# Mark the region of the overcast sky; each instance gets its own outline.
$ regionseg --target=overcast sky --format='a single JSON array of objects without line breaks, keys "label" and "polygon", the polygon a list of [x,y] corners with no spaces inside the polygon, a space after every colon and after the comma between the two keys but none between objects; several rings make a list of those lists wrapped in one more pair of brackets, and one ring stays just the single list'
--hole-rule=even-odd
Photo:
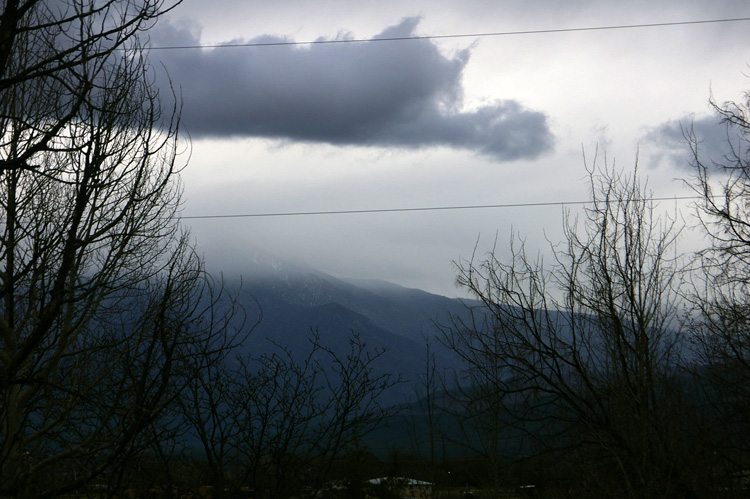
[{"label": "overcast sky", "polygon": [[[681,128],[692,125],[705,142],[705,150],[719,155],[724,132],[710,113],[709,100],[741,100],[750,86],[750,22],[588,31],[392,41],[293,45],[286,42],[490,33],[750,17],[750,3],[744,0],[582,1],[402,1],[396,2],[187,0],[149,33],[153,47],[263,43],[278,43],[270,46],[152,50],[158,85],[172,85],[182,97],[184,129],[191,135],[190,160],[184,174],[185,194],[184,216],[281,213],[508,204],[577,202],[586,199],[584,159],[614,162],[619,169],[632,169],[638,155],[640,170],[657,196],[685,195],[682,179],[690,175]],[[460,295],[452,262],[493,248],[502,255],[513,231],[535,252],[560,237],[562,208],[550,206],[354,214],[187,219],[211,270],[246,274],[253,251],[266,251],[340,277],[377,278],[450,296]]]}]

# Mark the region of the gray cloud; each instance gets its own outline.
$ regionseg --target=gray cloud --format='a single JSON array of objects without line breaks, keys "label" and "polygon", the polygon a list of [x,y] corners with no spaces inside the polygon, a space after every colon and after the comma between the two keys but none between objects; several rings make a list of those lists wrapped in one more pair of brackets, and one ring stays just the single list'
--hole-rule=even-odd
[{"label": "gray cloud", "polygon": [[700,117],[687,116],[679,120],[672,120],[664,123],[650,130],[646,135],[644,141],[650,151],[648,158],[650,166],[659,166],[666,165],[683,169],[691,169],[694,162],[693,154],[688,143],[688,136],[694,136],[698,146],[697,150],[702,163],[708,167],[730,163],[733,155],[733,147],[741,147],[741,132],[729,126],[718,115],[708,115]]},{"label": "gray cloud", "polygon": [[[515,100],[496,101],[473,111],[461,111],[462,99],[461,77],[470,55],[469,50],[463,50],[451,58],[444,56],[431,41],[355,43],[243,48],[224,48],[153,51],[150,58],[163,64],[183,100],[183,122],[194,137],[263,137],[345,145],[413,147],[440,146],[468,149],[500,161],[536,157],[552,148],[553,140],[545,113],[527,109]],[[152,46],[197,45],[200,33],[188,28],[164,24],[152,33]],[[378,34],[381,38],[413,35],[419,18],[408,18]],[[262,36],[246,42],[270,42],[289,41],[277,37]],[[158,76],[160,85],[167,85],[166,77]],[[226,43],[243,43],[247,40],[233,40]]]}]

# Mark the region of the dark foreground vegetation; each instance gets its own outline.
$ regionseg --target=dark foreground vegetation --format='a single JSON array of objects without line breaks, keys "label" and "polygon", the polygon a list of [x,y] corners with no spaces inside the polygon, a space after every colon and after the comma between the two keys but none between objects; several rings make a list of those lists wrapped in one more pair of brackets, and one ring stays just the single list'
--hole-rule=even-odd
[{"label": "dark foreground vegetation", "polygon": [[[695,216],[690,224],[663,213],[639,178],[596,163],[589,165],[591,196],[583,217],[566,219],[564,241],[553,245],[546,261],[527,254],[521,239],[511,238],[510,254],[491,254],[457,263],[458,280],[477,300],[426,341],[423,374],[415,381],[417,400],[404,408],[384,407],[380,400],[402,380],[376,369],[385,352],[368,348],[354,330],[335,348],[313,330],[304,346],[277,345],[260,355],[239,350],[262,314],[245,302],[242,307],[205,273],[188,234],[179,226],[181,141],[178,98],[157,94],[141,40],[161,15],[180,3],[160,0],[4,0],[0,14],[0,497],[496,497],[727,498],[748,496],[750,475],[750,128],[748,104],[713,104],[728,130],[727,154],[720,158],[703,158],[699,139],[686,130],[686,148],[692,152]],[[704,250],[686,255],[679,247],[681,235],[693,229],[706,238]],[[436,364],[435,348],[447,348],[462,361],[455,371]],[[404,427],[401,437],[385,437],[398,420]],[[390,451],[376,458],[366,450],[376,446]]]}]

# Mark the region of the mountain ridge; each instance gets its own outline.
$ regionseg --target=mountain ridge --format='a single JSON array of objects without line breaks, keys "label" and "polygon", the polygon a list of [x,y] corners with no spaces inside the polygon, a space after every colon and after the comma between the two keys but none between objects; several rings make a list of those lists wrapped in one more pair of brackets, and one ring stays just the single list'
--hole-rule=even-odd
[{"label": "mountain ridge", "polygon": [[452,315],[468,313],[467,305],[458,299],[449,298],[413,288],[406,288],[386,281],[367,279],[340,279],[307,266],[295,265],[273,257],[254,257],[248,266],[254,270],[247,276],[229,281],[228,288],[241,304],[256,303],[261,309],[263,319],[254,329],[241,349],[242,355],[261,355],[282,347],[302,355],[312,335],[316,334],[325,345],[344,355],[349,347],[350,336],[355,335],[372,350],[383,351],[377,366],[377,374],[388,374],[402,378],[406,381],[389,396],[388,403],[401,404],[412,398],[427,360],[427,341],[441,368],[454,369],[458,367],[458,357],[439,345],[440,325],[448,324]]}]

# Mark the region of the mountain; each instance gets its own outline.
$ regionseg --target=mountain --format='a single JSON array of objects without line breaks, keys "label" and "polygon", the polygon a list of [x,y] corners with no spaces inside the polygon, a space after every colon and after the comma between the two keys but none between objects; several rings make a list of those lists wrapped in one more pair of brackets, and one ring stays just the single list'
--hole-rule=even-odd
[{"label": "mountain", "polygon": [[302,357],[307,350],[312,330],[319,335],[321,342],[338,353],[343,354],[348,350],[351,334],[356,334],[371,350],[386,350],[378,362],[377,374],[388,373],[406,380],[389,397],[388,403],[402,403],[413,398],[419,380],[425,369],[427,355],[426,341],[430,341],[440,369],[454,369],[459,366],[456,356],[442,347],[436,339],[440,337],[440,325],[448,325],[451,315],[467,316],[469,303],[378,280],[343,280],[305,266],[296,265],[268,255],[254,254],[245,261],[246,272],[241,280],[228,280],[229,292],[235,294],[248,313],[248,322],[252,322],[258,306],[262,314],[262,320],[251,333],[243,348],[247,355],[258,355],[272,351],[282,345]]}]

